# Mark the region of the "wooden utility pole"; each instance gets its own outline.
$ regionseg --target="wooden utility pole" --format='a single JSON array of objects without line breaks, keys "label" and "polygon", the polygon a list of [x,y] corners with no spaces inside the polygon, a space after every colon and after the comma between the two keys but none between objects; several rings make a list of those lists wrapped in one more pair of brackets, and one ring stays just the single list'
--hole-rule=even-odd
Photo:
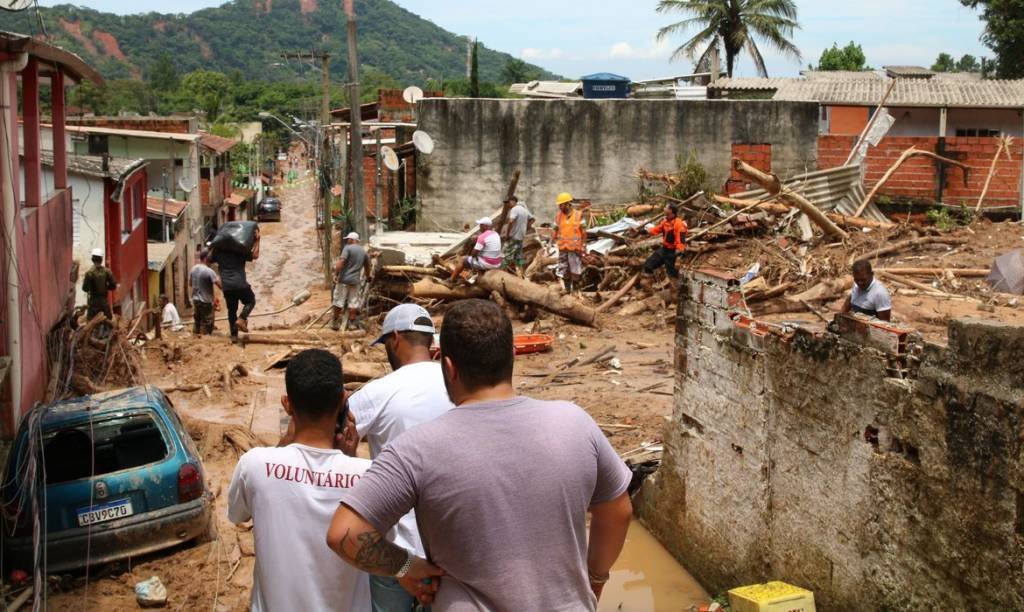
[{"label": "wooden utility pole", "polygon": [[328,166],[330,139],[330,86],[329,69],[330,53],[315,51],[311,52],[281,53],[281,58],[288,59],[320,61],[322,74],[322,94],[319,139],[315,152],[318,162],[317,169],[320,174],[317,205],[318,215],[323,221],[323,229],[321,242],[322,262],[326,284],[331,285],[333,274],[331,253],[332,249],[333,227],[330,205],[330,192],[324,177],[329,175]]},{"label": "wooden utility pole", "polygon": [[359,82],[359,68],[357,46],[357,25],[354,7],[354,0],[345,0],[344,7],[347,18],[347,35],[350,117],[351,122],[350,139],[350,162],[352,166],[352,201],[355,229],[364,240],[368,237],[364,191],[361,113],[361,99]]}]

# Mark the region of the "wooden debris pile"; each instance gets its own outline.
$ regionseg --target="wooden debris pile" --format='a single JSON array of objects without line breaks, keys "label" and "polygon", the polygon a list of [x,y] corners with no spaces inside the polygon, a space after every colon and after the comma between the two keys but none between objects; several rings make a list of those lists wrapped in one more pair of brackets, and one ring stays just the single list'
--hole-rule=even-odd
[{"label": "wooden debris pile", "polygon": [[140,384],[140,370],[138,349],[130,340],[138,331],[146,310],[126,327],[122,318],[115,316],[113,322],[100,314],[80,326],[76,314],[70,313],[48,336],[48,351],[50,359],[50,384],[48,390],[48,398],[53,401],[79,395],[92,394],[108,389]]}]

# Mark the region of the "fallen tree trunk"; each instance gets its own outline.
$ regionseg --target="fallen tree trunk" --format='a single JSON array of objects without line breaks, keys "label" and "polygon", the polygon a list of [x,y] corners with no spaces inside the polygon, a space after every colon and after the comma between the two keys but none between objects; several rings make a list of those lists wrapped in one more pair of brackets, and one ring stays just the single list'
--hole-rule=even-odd
[{"label": "fallen tree trunk", "polygon": [[385,275],[403,276],[406,275],[435,276],[441,274],[435,267],[426,267],[402,265],[395,265],[393,266],[381,266],[381,273]]},{"label": "fallen tree trunk", "polygon": [[875,270],[880,273],[887,273],[893,275],[926,276],[938,275],[943,276],[949,274],[955,277],[980,278],[987,277],[991,271],[985,268],[882,268]]},{"label": "fallen tree trunk", "polygon": [[453,288],[432,277],[425,277],[410,285],[406,295],[413,298],[448,300],[458,300],[474,298],[486,298],[490,293],[476,286],[458,286]]},{"label": "fallen tree trunk", "polygon": [[[844,225],[861,229],[865,228],[874,229],[887,229],[895,227],[895,223],[884,222],[852,217],[832,212],[826,212],[824,216],[840,225]],[[781,215],[790,212],[794,207],[778,202],[767,201],[759,203],[756,209],[773,214]],[[725,196],[715,195],[714,198],[717,202],[734,206],[746,206],[756,201],[739,199]]]},{"label": "fallen tree trunk", "polygon": [[1006,135],[999,136],[999,144],[994,156],[975,210],[976,213],[980,211],[983,203],[987,195],[996,170],[998,161],[1004,150],[1008,161],[1012,161],[1012,157],[1010,152],[1013,142],[1013,137]]},{"label": "fallen tree trunk", "polygon": [[653,248],[661,244],[663,237],[657,236],[655,237],[646,239],[630,244],[623,245],[616,247],[609,251],[609,255],[619,255],[626,253]]},{"label": "fallen tree trunk", "polygon": [[903,241],[889,245],[859,256],[851,257],[850,263],[860,260],[872,260],[882,256],[891,254],[915,247],[930,244],[961,245],[968,243],[967,238],[962,238],[943,236],[927,236],[919,238]]},{"label": "fallen tree trunk", "polygon": [[342,368],[343,372],[343,380],[345,383],[356,382],[364,382],[383,377],[389,373],[389,369],[384,363],[368,362],[361,362],[345,361]]},{"label": "fallen tree trunk", "polygon": [[637,273],[617,292],[613,296],[596,308],[596,312],[600,313],[605,311],[609,308],[613,306],[632,289],[640,277],[640,273]]},{"label": "fallen tree trunk", "polygon": [[812,301],[827,301],[835,298],[851,288],[853,284],[853,276],[846,276],[841,278],[822,282],[808,290],[794,296],[790,300],[794,302]]},{"label": "fallen tree trunk", "polygon": [[782,295],[788,290],[794,286],[795,282],[787,282],[766,290],[745,297],[745,300],[748,305],[750,304],[769,300]]},{"label": "fallen tree trunk", "polygon": [[847,233],[830,220],[820,209],[801,195],[786,188],[776,175],[763,172],[737,158],[733,158],[733,166],[738,172],[756,182],[770,194],[797,207],[809,217],[811,221],[824,230],[826,234],[844,239],[848,237]]},{"label": "fallen tree trunk", "polygon": [[498,291],[507,299],[518,303],[534,305],[576,322],[592,326],[595,322],[597,313],[595,309],[585,305],[572,297],[560,295],[554,287],[544,287],[500,270],[491,270],[479,275],[476,285],[487,292]]}]

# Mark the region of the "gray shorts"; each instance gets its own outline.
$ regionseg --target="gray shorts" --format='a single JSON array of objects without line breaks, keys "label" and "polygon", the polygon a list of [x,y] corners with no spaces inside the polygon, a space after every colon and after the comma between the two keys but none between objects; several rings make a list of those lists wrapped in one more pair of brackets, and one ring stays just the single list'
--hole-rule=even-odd
[{"label": "gray shorts", "polygon": [[580,253],[569,251],[559,251],[558,271],[564,276],[567,273],[573,276],[578,276],[582,274],[582,258]]},{"label": "gray shorts", "polygon": [[360,298],[360,285],[350,285],[342,283],[335,284],[333,295],[333,306],[337,308],[355,310],[359,309],[361,305]]}]

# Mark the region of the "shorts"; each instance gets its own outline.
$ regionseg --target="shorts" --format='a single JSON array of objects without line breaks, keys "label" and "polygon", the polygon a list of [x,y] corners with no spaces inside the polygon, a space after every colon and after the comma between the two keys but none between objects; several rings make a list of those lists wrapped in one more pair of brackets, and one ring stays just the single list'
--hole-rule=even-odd
[{"label": "shorts", "polygon": [[467,256],[464,261],[466,267],[473,270],[482,271],[497,269],[501,267],[501,264],[492,264],[484,261],[478,256]]},{"label": "shorts", "polygon": [[360,296],[360,286],[339,283],[335,285],[333,292],[333,306],[337,308],[345,309],[346,307],[351,310],[357,310],[361,307]]},{"label": "shorts", "polygon": [[504,252],[505,266],[521,266],[525,264],[523,249],[523,241],[519,240],[509,240],[505,245]]},{"label": "shorts", "polygon": [[558,261],[558,270],[563,276],[567,273],[573,276],[580,276],[582,273],[582,257],[580,253],[571,251],[560,251]]}]

